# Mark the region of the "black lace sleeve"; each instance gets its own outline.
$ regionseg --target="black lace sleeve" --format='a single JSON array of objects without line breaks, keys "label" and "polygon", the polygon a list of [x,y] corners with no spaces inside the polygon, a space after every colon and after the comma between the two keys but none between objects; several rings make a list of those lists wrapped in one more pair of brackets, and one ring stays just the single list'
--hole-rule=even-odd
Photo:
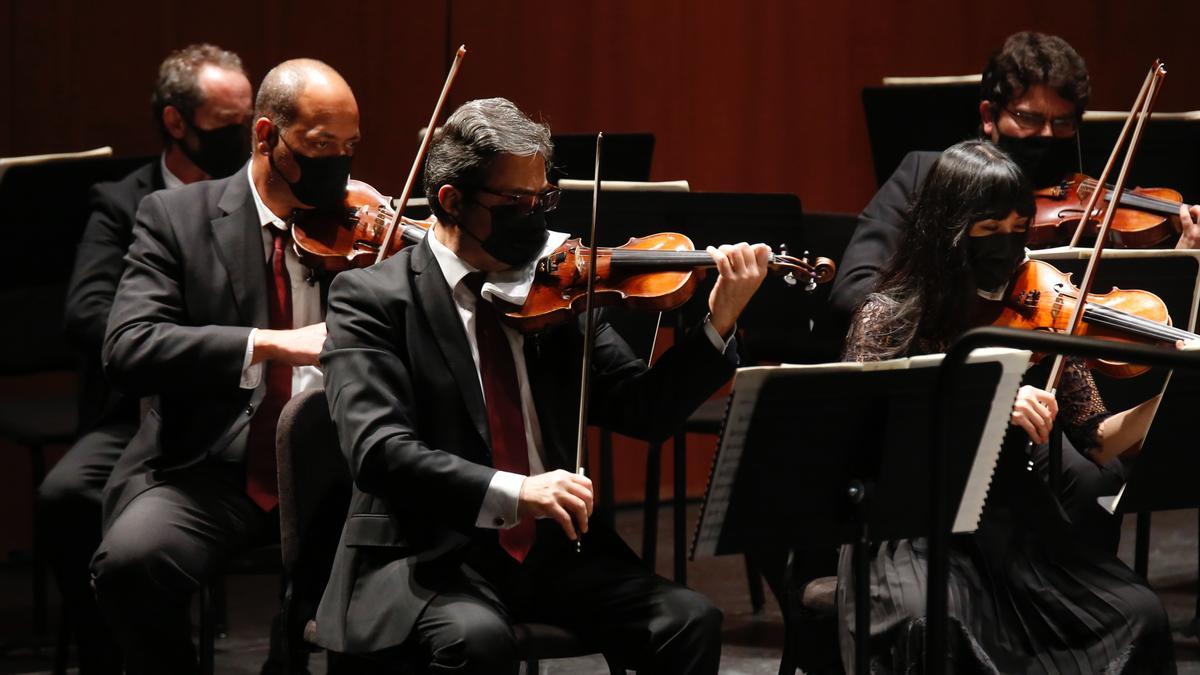
[{"label": "black lace sleeve", "polygon": [[842,360],[847,361],[865,362],[881,360],[886,357],[880,354],[889,351],[890,345],[883,344],[879,328],[887,309],[879,296],[872,295],[867,298],[854,313],[847,335]]},{"label": "black lace sleeve", "polygon": [[1107,408],[1098,391],[1091,372],[1080,360],[1068,359],[1056,395],[1059,405],[1059,421],[1064,431],[1078,449],[1086,453],[1099,446],[1099,425],[1112,414]]}]

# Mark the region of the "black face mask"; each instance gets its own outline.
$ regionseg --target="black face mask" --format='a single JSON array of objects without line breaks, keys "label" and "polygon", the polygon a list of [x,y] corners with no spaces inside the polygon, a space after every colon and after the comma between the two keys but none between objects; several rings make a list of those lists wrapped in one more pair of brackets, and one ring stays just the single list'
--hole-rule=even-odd
[{"label": "black face mask", "polygon": [[985,292],[992,293],[1003,289],[1022,260],[1025,256],[1026,233],[995,234],[979,237],[968,237],[968,252],[970,264],[974,273],[977,288]]},{"label": "black face mask", "polygon": [[352,155],[343,155],[323,157],[311,157],[301,154],[291,147],[280,134],[279,139],[290,152],[300,172],[299,180],[293,182],[286,179],[275,164],[273,154],[269,154],[270,164],[289,186],[292,193],[301,203],[314,208],[330,208],[338,206],[343,202],[350,174]]},{"label": "black face mask", "polygon": [[209,130],[200,129],[190,120],[186,120],[195,138],[195,147],[191,147],[185,138],[178,145],[188,159],[211,178],[222,178],[233,174],[245,164],[250,154],[250,130],[245,124],[233,124]]},{"label": "black face mask", "polygon": [[1001,133],[998,137],[997,145],[1020,167],[1035,189],[1053,186],[1062,181],[1070,175],[1080,170],[1077,148],[1076,137],[1055,137],[1035,136],[1023,138],[1012,137]]},{"label": "black face mask", "polygon": [[512,267],[521,267],[533,260],[542,249],[549,238],[545,212],[540,210],[524,213],[517,207],[497,207],[490,209],[481,206],[491,212],[492,226],[491,234],[485,239],[481,239],[465,227],[461,228],[479,242],[482,249],[494,258]]}]

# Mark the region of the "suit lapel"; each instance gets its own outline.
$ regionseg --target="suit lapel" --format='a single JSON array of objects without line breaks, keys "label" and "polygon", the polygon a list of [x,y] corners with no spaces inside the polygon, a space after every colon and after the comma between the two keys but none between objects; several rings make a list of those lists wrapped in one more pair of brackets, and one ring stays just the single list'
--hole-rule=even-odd
[{"label": "suit lapel", "polygon": [[231,283],[234,301],[240,318],[249,326],[266,327],[269,322],[268,314],[265,264],[260,221],[249,186],[246,168],[229,177],[218,205],[224,215],[210,221],[218,255],[225,268]]},{"label": "suit lapel", "polygon": [[438,345],[461,392],[469,414],[476,428],[486,445],[490,448],[490,437],[479,378],[464,329],[445,278],[426,241],[421,241],[413,251],[412,260],[417,303],[429,322]]}]

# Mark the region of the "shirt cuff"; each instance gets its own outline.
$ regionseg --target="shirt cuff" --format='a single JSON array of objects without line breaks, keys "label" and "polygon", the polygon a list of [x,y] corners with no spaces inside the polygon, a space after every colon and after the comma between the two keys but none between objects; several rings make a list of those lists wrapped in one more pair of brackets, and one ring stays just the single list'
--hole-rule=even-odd
[{"label": "shirt cuff", "polygon": [[731,330],[729,339],[723,338],[711,323],[711,317],[707,316],[704,321],[703,328],[705,334],[718,352],[724,354],[728,348],[731,341],[736,333],[736,323],[733,330]]},{"label": "shirt cuff", "polygon": [[508,529],[519,523],[518,504],[521,487],[526,477],[522,475],[503,471],[497,471],[490,482],[477,518],[476,527],[488,529]]},{"label": "shirt cuff", "polygon": [[244,389],[254,389],[258,387],[261,381],[262,375],[262,362],[255,364],[252,363],[253,357],[253,349],[255,336],[258,329],[252,328],[247,341],[242,367],[240,383],[240,387]]}]

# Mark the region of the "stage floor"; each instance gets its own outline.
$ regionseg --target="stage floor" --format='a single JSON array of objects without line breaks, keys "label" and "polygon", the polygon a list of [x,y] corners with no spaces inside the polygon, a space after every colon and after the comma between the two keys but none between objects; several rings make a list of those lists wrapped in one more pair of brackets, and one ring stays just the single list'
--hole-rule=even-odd
[{"label": "stage floor", "polygon": [[[690,563],[688,570],[690,585],[714,599],[724,612],[722,673],[754,675],[777,673],[783,636],[782,616],[769,590],[766,608],[760,613],[752,613],[741,557],[733,556]],[[1173,623],[1182,626],[1194,618],[1197,575],[1197,514],[1195,510],[1159,513],[1153,519],[1149,577],[1166,604]],[[234,675],[256,675],[267,653],[267,633],[278,584],[272,579],[260,577],[229,577],[228,584],[229,621],[228,635],[217,642],[216,672]],[[0,565],[0,640],[8,649],[0,655],[0,673],[49,673],[51,658],[48,648],[39,656],[17,645],[29,631],[30,599],[30,569],[21,563]],[[542,662],[542,673],[604,675],[609,672],[600,657]],[[1200,641],[1176,632],[1176,648],[1180,674],[1200,674]],[[660,511],[658,558],[658,573],[672,574],[671,509],[666,506]],[[617,513],[617,529],[637,551],[641,540],[641,509],[626,509]],[[1131,517],[1125,522],[1121,551],[1122,559],[1132,565],[1134,523]],[[324,675],[324,658],[316,654],[309,669],[313,675]],[[698,514],[698,504],[689,508],[689,538]],[[52,621],[57,619],[57,608],[51,607]]]}]

